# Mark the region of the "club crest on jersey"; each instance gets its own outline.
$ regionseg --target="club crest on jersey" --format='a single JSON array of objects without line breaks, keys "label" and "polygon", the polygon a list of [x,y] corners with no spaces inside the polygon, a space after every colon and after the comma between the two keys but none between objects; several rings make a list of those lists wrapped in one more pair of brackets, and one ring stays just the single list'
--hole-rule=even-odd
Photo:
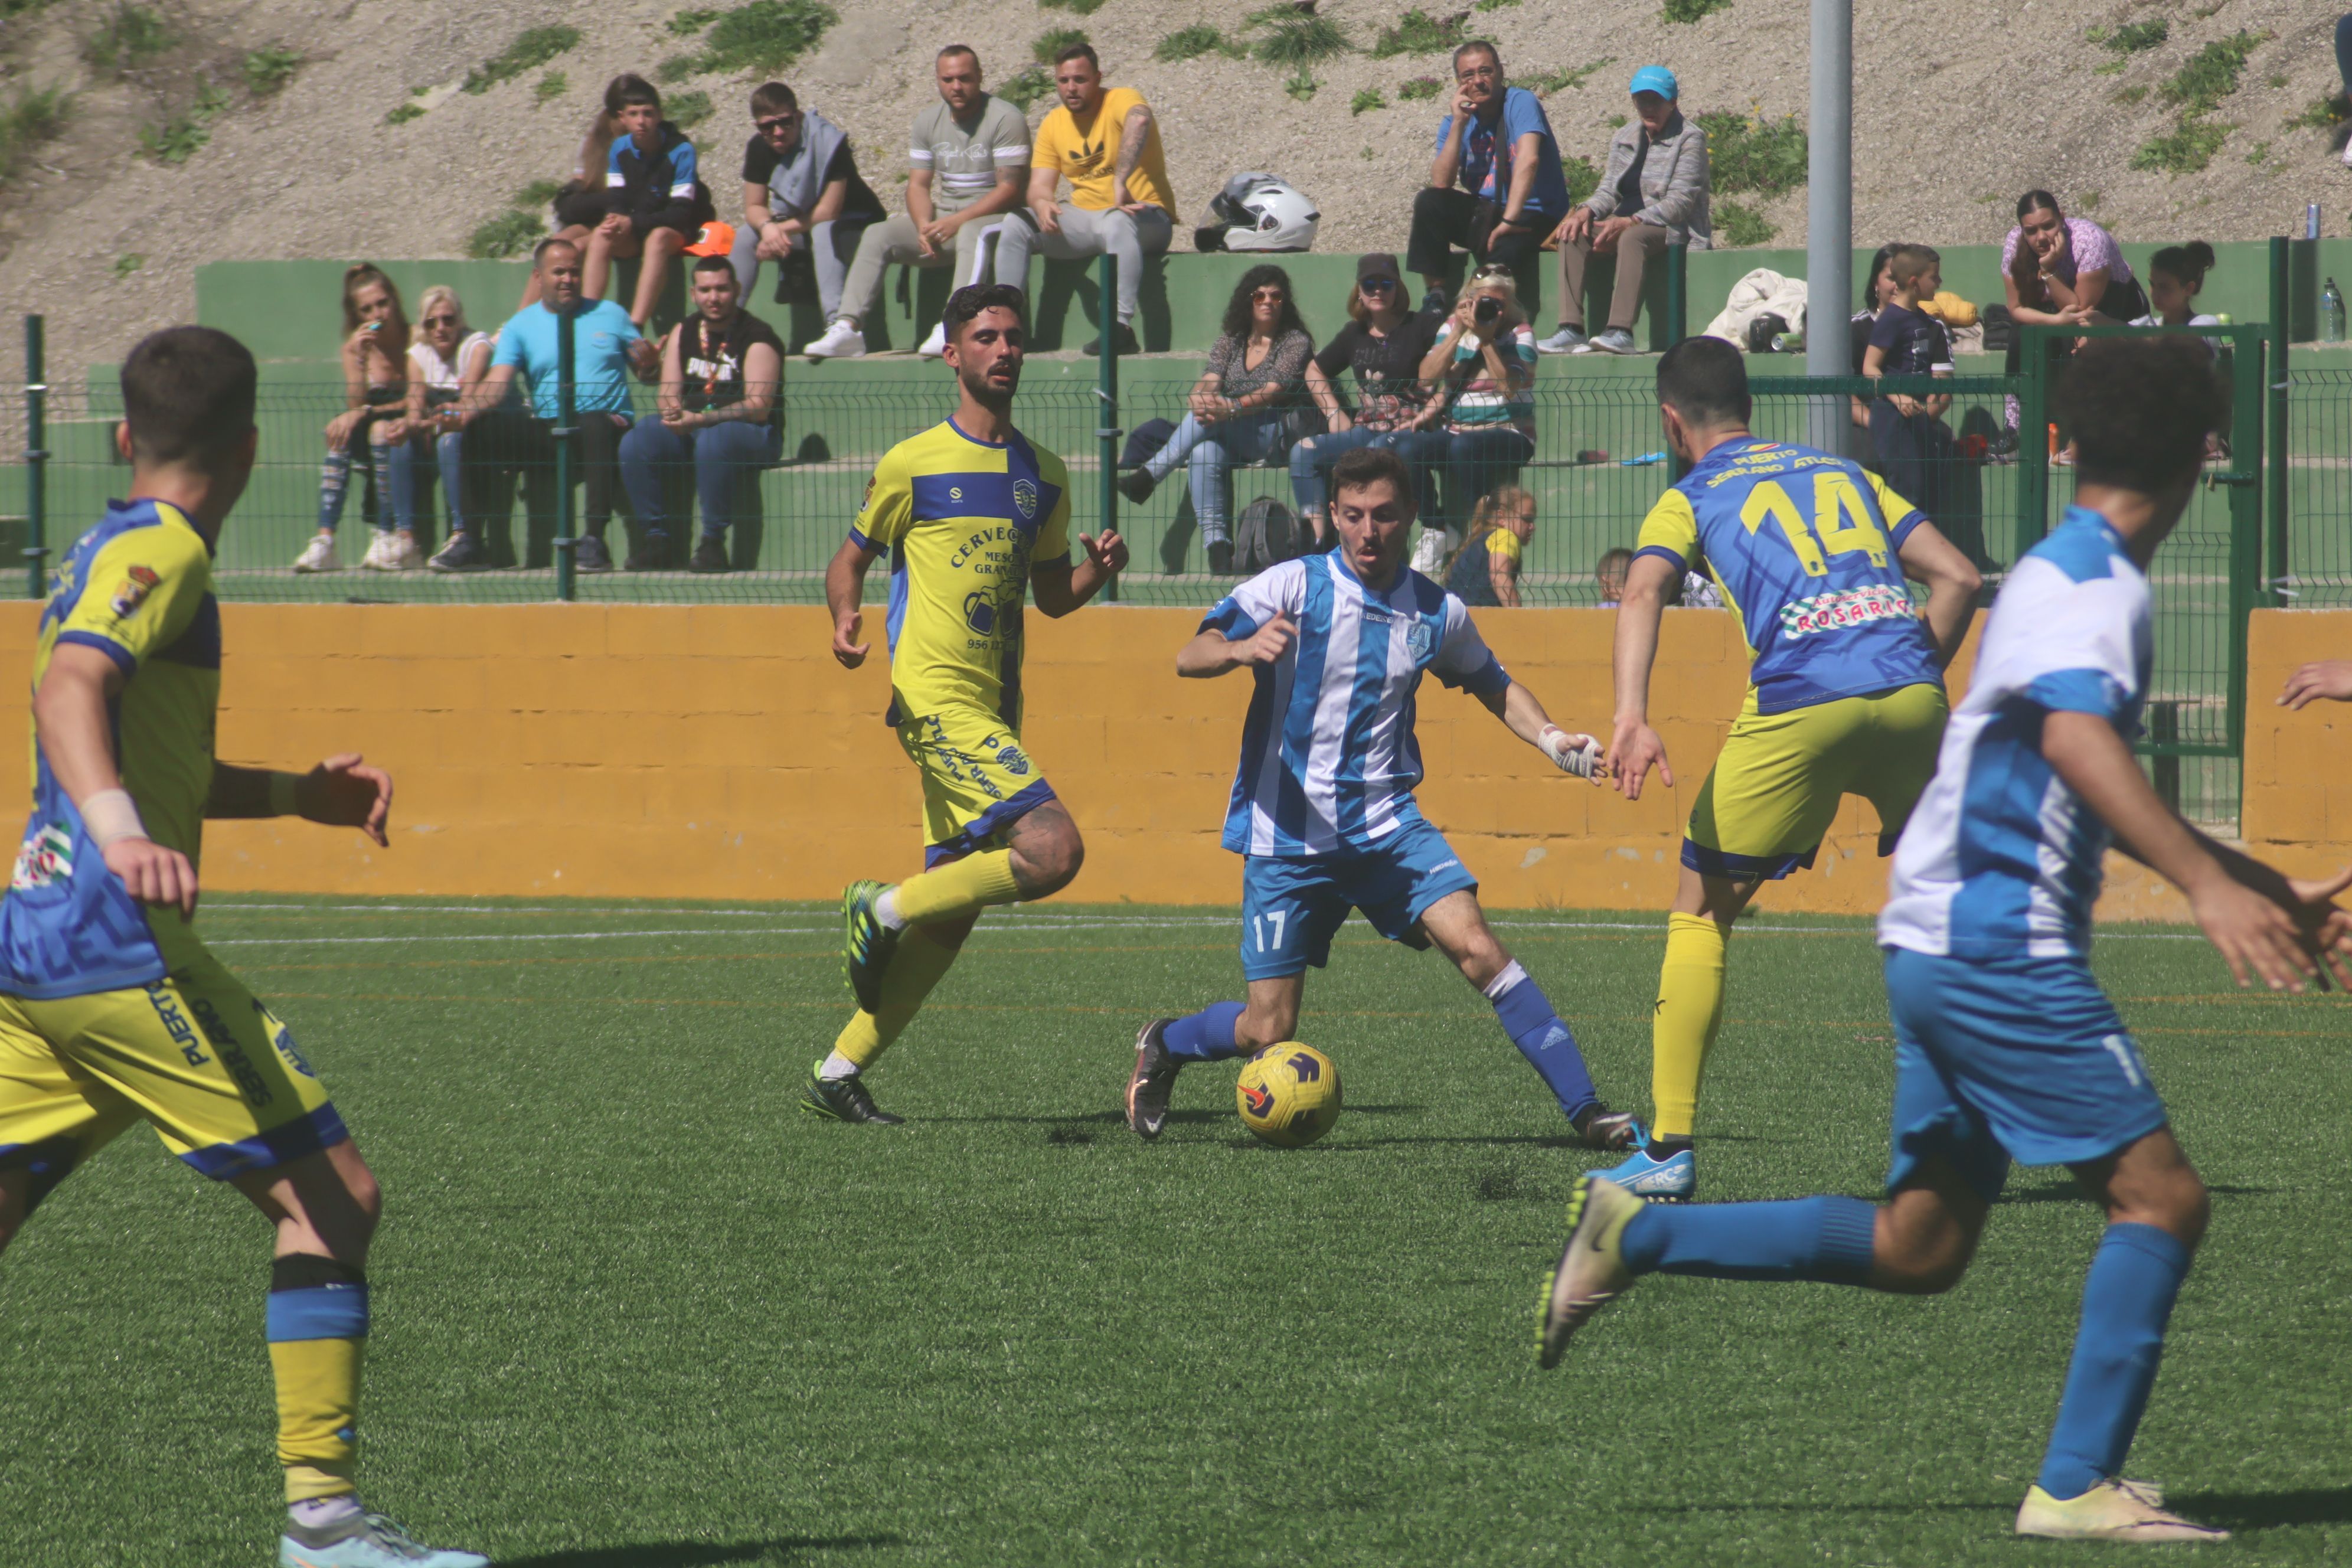
[{"label": "club crest on jersey", "polygon": [[135,612],[152,590],[160,584],[160,575],[152,569],[142,565],[134,565],[129,569],[126,580],[119,585],[109,605],[114,617],[119,620],[126,618]]},{"label": "club crest on jersey", "polygon": [[1040,498],[1036,487],[1027,479],[1018,479],[1013,484],[1013,496],[1015,508],[1024,521],[1034,521]]},{"label": "club crest on jersey", "polygon": [[31,890],[72,877],[72,837],[60,826],[50,823],[28,837],[22,846],[10,880],[14,890]]},{"label": "club crest on jersey", "polygon": [[1031,763],[1016,745],[1008,742],[998,745],[994,754],[998,765],[1015,777],[1026,776],[1031,772]]},{"label": "club crest on jersey", "polygon": [[1410,625],[1406,633],[1406,644],[1411,657],[1417,662],[1425,660],[1432,655],[1435,643],[1434,630],[1427,620],[1416,618]]}]

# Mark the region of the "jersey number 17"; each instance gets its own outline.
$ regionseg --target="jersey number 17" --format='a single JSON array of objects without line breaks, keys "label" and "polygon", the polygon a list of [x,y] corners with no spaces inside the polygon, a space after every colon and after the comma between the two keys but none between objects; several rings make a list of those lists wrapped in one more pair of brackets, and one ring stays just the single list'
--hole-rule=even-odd
[{"label": "jersey number 17", "polygon": [[1864,552],[1873,566],[1887,565],[1887,541],[1864,498],[1842,468],[1812,472],[1813,510],[1810,526],[1786,489],[1778,480],[1765,479],[1752,487],[1740,511],[1741,523],[1753,535],[1768,519],[1779,526],[1807,574],[1817,577],[1828,574],[1828,556]]}]

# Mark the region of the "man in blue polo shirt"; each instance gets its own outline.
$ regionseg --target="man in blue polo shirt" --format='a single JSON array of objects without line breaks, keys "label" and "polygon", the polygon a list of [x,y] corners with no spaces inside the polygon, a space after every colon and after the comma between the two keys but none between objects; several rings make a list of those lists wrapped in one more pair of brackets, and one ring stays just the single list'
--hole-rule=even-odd
[{"label": "man in blue polo shirt", "polygon": [[1458,245],[1481,264],[1489,262],[1517,268],[1535,259],[1543,238],[1567,216],[1569,195],[1555,138],[1539,100],[1528,90],[1507,87],[1498,51],[1491,42],[1474,39],[1454,52],[1456,93],[1452,110],[1441,122],[1429,184],[1415,198],[1405,263],[1423,279],[1430,300],[1443,304],[1451,250]]},{"label": "man in blue polo shirt", "polygon": [[[553,517],[554,430],[561,416],[559,377],[561,330],[569,319],[574,351],[572,390],[575,455],[585,483],[585,535],[576,546],[575,567],[582,572],[610,572],[614,565],[604,538],[612,510],[620,437],[634,420],[628,377],[632,369],[649,374],[658,359],[625,309],[612,301],[582,300],[582,254],[572,242],[559,237],[543,240],[533,253],[541,299],[513,315],[500,331],[491,369],[469,402],[468,417],[492,468],[522,469],[528,513],[534,519]],[[475,525],[460,524],[430,564],[444,572],[478,569],[491,563]],[[662,563],[656,552],[636,551],[627,560],[627,570],[646,570]],[[506,405],[519,374],[530,387],[530,408]]]}]

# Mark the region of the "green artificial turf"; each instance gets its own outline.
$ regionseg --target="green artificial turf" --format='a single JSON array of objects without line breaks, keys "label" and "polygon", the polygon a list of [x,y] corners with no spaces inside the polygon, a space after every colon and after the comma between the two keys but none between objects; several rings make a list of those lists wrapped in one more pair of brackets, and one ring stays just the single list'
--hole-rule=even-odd
[{"label": "green artificial turf", "polygon": [[[468,906],[256,897],[210,899],[203,925],[319,1065],[386,1189],[363,1431],[365,1496],[422,1533],[539,1568],[698,1568],[700,1564],[2092,1563],[2111,1551],[2015,1542],[2009,1521],[2040,1459],[2099,1221],[2053,1170],[2019,1171],[1960,1289],[1924,1302],[1835,1289],[1651,1278],[1580,1336],[1556,1373],[1534,1367],[1531,1312],[1582,1152],[1487,1009],[1444,964],[1349,927],[1310,991],[1302,1033],[1339,1063],[1349,1107],[1330,1137],[1297,1153],[1257,1147],[1233,1117],[1232,1066],[1189,1069],[1166,1137],[1145,1147],[1117,1114],[1138,1020],[1238,994],[1233,912],[1044,906],[992,918],[872,1084],[902,1129],[820,1124],[793,1107],[845,1009],[830,910],[668,906]],[[2344,1108],[2352,1092],[2346,1002],[2242,995],[2192,936],[2139,927],[2109,934],[2098,954],[2217,1198],[2131,1469],[2240,1536],[2199,1563],[2343,1562],[2352,1547]],[[15,1568],[197,1568],[268,1563],[278,1514],[262,1310],[268,1235],[240,1200],[193,1176],[137,1131],[58,1190],[0,1268],[0,1561]],[[1865,928],[1768,913],[1742,928],[1704,1112],[1703,1197],[1873,1193],[1885,1162],[1891,1045]],[[1659,917],[1546,912],[1503,917],[1502,933],[1576,1027],[1606,1093],[1644,1102]]]}]

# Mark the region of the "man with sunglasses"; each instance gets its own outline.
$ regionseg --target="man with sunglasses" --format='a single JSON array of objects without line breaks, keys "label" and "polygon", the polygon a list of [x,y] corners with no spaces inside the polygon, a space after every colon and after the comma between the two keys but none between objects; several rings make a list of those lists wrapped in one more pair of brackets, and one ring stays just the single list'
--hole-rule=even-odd
[{"label": "man with sunglasses", "polygon": [[1557,143],[1539,100],[1527,89],[1507,87],[1497,47],[1486,40],[1472,40],[1454,50],[1455,98],[1440,128],[1428,185],[1414,198],[1406,263],[1427,285],[1423,310],[1441,314],[1452,249],[1459,246],[1476,261],[1517,268],[1535,259],[1544,236],[1567,215],[1570,200]]},{"label": "man with sunglasses", "polygon": [[782,272],[775,297],[781,303],[799,274],[803,287],[812,275],[821,311],[829,321],[839,310],[850,265],[865,228],[886,219],[880,200],[859,174],[846,132],[819,113],[800,108],[791,87],[772,80],[755,89],[751,100],[755,133],[746,145],[742,171],[745,224],[738,232],[730,256],[744,300],[751,300],[761,261],[775,261]]}]

